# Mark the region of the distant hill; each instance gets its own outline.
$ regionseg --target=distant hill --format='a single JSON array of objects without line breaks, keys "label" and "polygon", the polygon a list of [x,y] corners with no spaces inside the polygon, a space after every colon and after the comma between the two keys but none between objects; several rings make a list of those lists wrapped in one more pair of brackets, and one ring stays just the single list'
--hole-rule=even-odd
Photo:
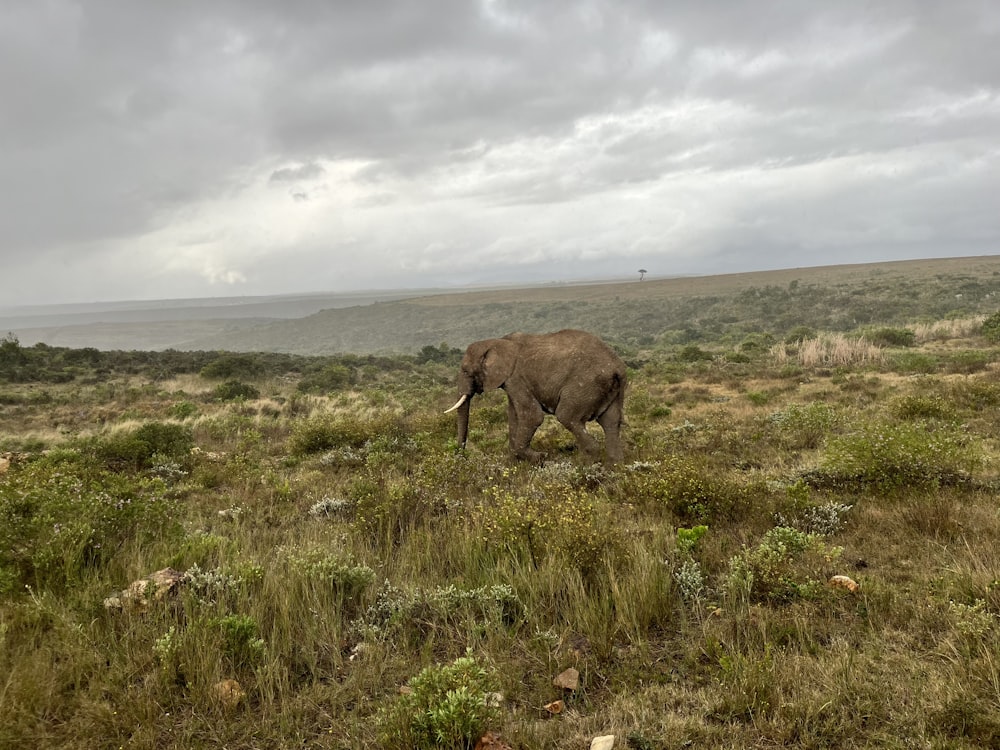
[{"label": "distant hill", "polygon": [[184,348],[185,342],[204,337],[227,337],[236,331],[286,319],[302,318],[321,310],[364,305],[410,297],[416,294],[437,293],[438,290],[414,291],[395,291],[262,296],[41,305],[0,308],[0,335],[13,332],[23,346],[42,342],[54,346],[131,350],[160,350],[170,348]]},{"label": "distant hill", "polygon": [[275,351],[305,354],[407,352],[442,343],[462,347],[470,341],[517,330],[538,332],[570,327],[587,329],[621,345],[646,345],[674,341],[696,341],[703,335],[715,338],[728,332],[736,339],[754,332],[784,333],[802,326],[825,330],[851,330],[863,325],[899,325],[929,318],[959,317],[996,310],[1000,288],[1000,256],[837,266],[622,283],[565,285],[433,295],[360,307],[325,310],[303,318],[265,324],[220,336],[195,339],[185,345],[195,349],[233,349],[243,351]]},{"label": "distant hill", "polygon": [[695,342],[702,337],[735,341],[756,333],[780,336],[801,327],[844,332],[868,325],[893,325],[995,312],[1000,304],[1000,256],[971,257],[805,268],[699,277],[589,284],[554,284],[521,288],[483,289],[449,293],[412,291],[362,295],[313,295],[225,300],[119,304],[112,309],[91,310],[79,305],[68,319],[38,316],[29,320],[22,312],[19,320],[36,325],[13,326],[0,309],[0,331],[13,331],[25,346],[40,341],[53,345],[115,349],[153,349],[267,351],[307,354],[356,353],[410,353],[443,343],[463,348],[469,341],[515,331],[549,331],[569,327],[588,329],[623,347]]}]

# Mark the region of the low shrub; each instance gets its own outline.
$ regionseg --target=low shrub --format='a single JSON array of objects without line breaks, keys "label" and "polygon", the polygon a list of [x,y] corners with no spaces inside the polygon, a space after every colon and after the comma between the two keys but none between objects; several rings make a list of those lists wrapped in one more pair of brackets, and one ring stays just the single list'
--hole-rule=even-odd
[{"label": "low shrub", "polygon": [[255,619],[246,615],[235,614],[222,617],[217,622],[221,643],[221,651],[235,671],[252,668],[261,662],[266,653],[266,644],[259,634],[259,627]]},{"label": "low shrub", "polygon": [[494,697],[496,686],[494,677],[469,654],[448,664],[425,668],[408,682],[408,690],[399,696],[390,707],[382,709],[377,716],[382,746],[428,750],[436,749],[465,750],[474,746],[489,727],[499,719],[499,708]]},{"label": "low shrub", "polygon": [[103,567],[130,545],[181,539],[184,531],[174,519],[175,504],[165,496],[162,480],[110,473],[90,463],[77,452],[58,451],[9,471],[0,485],[0,591],[15,590],[29,584],[37,588],[61,588],[77,579],[84,569]]},{"label": "low shrub", "polygon": [[352,413],[335,415],[325,414],[307,419],[297,424],[294,428],[288,444],[289,451],[292,455],[300,457],[342,448],[360,448],[368,442],[381,437],[400,436],[403,432],[402,424],[398,418],[391,414],[383,412],[370,416],[361,416]]},{"label": "low shrub", "polygon": [[292,571],[310,584],[334,595],[338,602],[338,609],[352,611],[359,605],[361,597],[375,581],[375,572],[369,567],[344,558],[340,555],[317,547],[281,549],[281,553]]},{"label": "low shrub", "polygon": [[822,402],[815,402],[807,404],[791,404],[784,409],[771,414],[768,421],[777,428],[783,444],[793,450],[815,449],[830,432],[836,423],[836,415],[832,407]]},{"label": "low shrub", "polygon": [[330,364],[316,372],[304,375],[297,386],[298,391],[305,393],[324,393],[342,390],[357,383],[357,376],[355,370],[341,364]]},{"label": "low shrub", "polygon": [[216,386],[213,392],[214,400],[223,401],[256,400],[260,397],[260,390],[253,386],[236,380],[229,380]]},{"label": "low shrub", "polygon": [[438,631],[445,626],[451,626],[457,636],[467,637],[471,626],[477,629],[491,625],[503,629],[518,625],[526,618],[526,608],[509,584],[485,585],[473,588],[461,588],[454,585],[441,586],[429,589],[402,590],[386,581],[376,593],[372,603],[354,624],[357,629],[381,638],[395,638],[402,634],[418,642],[425,638],[428,630]]},{"label": "low shrub", "polygon": [[922,395],[909,394],[900,397],[891,404],[891,412],[900,419],[908,420],[921,419],[946,419],[954,417],[954,411],[951,404],[938,394]]},{"label": "low shrub", "polygon": [[714,358],[712,353],[702,350],[699,346],[692,344],[685,346],[677,353],[676,357],[679,361],[686,362],[692,362],[709,361]]},{"label": "low shrub", "polygon": [[943,362],[945,372],[951,374],[971,374],[985,371],[996,358],[993,352],[972,350],[952,352]]},{"label": "low shrub", "polygon": [[980,455],[966,435],[956,430],[930,429],[923,422],[898,424],[878,423],[865,425],[852,433],[831,438],[821,460],[821,473],[837,484],[858,484],[885,491],[906,486],[923,487],[954,483],[966,477],[980,465]]},{"label": "low shrub", "polygon": [[997,312],[984,319],[980,329],[983,336],[989,341],[993,343],[1000,343],[1000,312]]},{"label": "low shrub", "polygon": [[494,502],[483,509],[482,526],[486,545],[500,545],[516,552],[525,552],[536,566],[548,555],[555,554],[585,575],[593,574],[604,560],[624,555],[624,541],[621,527],[615,523],[611,506],[581,489],[563,486],[550,488],[542,492],[521,496],[497,488],[493,489]]},{"label": "low shrub", "polygon": [[133,430],[114,434],[98,442],[95,451],[97,457],[110,468],[118,471],[137,471],[151,468],[157,460],[172,459],[182,462],[186,462],[194,445],[191,427],[173,423],[149,422]]},{"label": "low shrub", "polygon": [[200,373],[201,377],[222,379],[245,378],[252,379],[264,374],[265,366],[259,355],[253,354],[222,354],[202,367]]},{"label": "low shrub", "polygon": [[916,332],[907,328],[901,328],[883,327],[869,330],[865,332],[866,338],[874,344],[883,346],[910,347],[914,345],[916,340]]},{"label": "low shrub", "polygon": [[190,401],[186,400],[175,403],[170,408],[169,413],[171,417],[179,420],[183,420],[195,416],[198,412],[198,408],[196,404]]},{"label": "low shrub", "polygon": [[904,374],[932,374],[937,372],[939,367],[939,359],[934,355],[917,351],[892,352],[888,357],[888,366],[892,371]]},{"label": "low shrub", "polygon": [[969,379],[952,380],[943,385],[943,398],[955,407],[978,412],[988,409],[994,409],[1000,406],[1000,383],[979,379]]},{"label": "low shrub", "polygon": [[730,561],[727,585],[729,595],[739,600],[775,602],[816,595],[828,576],[825,570],[842,552],[841,548],[829,546],[819,534],[808,533],[789,527],[778,526],[768,531],[756,547],[746,547]]},{"label": "low shrub", "polygon": [[719,521],[731,520],[739,516],[749,505],[751,498],[750,488],[726,477],[700,460],[687,456],[675,456],[657,465],[652,471],[630,475],[625,491],[644,506],[661,512],[665,510],[673,514],[682,524],[708,524]]}]

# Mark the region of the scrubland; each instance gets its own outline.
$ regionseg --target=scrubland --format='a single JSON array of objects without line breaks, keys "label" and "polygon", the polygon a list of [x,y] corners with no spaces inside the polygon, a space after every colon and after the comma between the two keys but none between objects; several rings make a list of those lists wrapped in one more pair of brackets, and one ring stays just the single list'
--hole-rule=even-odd
[{"label": "scrubland", "polygon": [[[564,428],[547,420],[534,443],[548,458],[541,466],[514,462],[506,455],[506,406],[500,391],[476,398],[468,449],[457,450],[450,414],[458,350],[426,347],[421,356],[324,358],[201,352],[131,353],[21,346],[9,336],[0,346],[0,746],[65,748],[318,747],[472,747],[486,734],[497,748],[586,748],[595,735],[615,734],[617,747],[975,748],[1000,746],[1000,373],[996,315],[835,332],[758,330],[738,339],[617,343],[630,368],[625,461],[617,466],[587,463]],[[167,567],[181,575],[172,591],[120,595],[132,582]],[[573,691],[552,683],[568,667],[580,673]]]}]

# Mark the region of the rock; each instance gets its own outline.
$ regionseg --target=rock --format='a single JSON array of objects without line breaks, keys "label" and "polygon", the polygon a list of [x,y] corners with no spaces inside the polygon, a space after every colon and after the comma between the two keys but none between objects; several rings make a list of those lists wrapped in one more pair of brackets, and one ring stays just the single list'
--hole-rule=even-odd
[{"label": "rock", "polygon": [[134,581],[128,588],[105,599],[103,603],[107,609],[123,609],[128,608],[134,611],[147,611],[150,601],[162,601],[168,596],[174,594],[187,579],[187,575],[171,568],[165,568],[151,574],[145,578]]},{"label": "rock", "polygon": [[613,748],[615,740],[615,735],[606,735],[604,736],[600,736],[593,738],[590,746],[590,750],[610,750]]},{"label": "rock", "polygon": [[845,589],[852,593],[856,593],[860,588],[859,584],[849,577],[842,575],[834,575],[829,579],[828,584],[832,587]]},{"label": "rock", "polygon": [[562,713],[565,708],[565,703],[561,700],[557,700],[547,704],[543,707],[549,714],[553,715],[557,715]]},{"label": "rock", "polygon": [[579,683],[579,672],[575,669],[570,667],[553,678],[553,685],[568,691],[575,691]]},{"label": "rock", "polygon": [[236,708],[246,697],[246,694],[242,687],[236,679],[227,679],[221,681],[213,686],[212,691],[213,696],[228,709]]},{"label": "rock", "polygon": [[503,742],[499,734],[492,732],[486,732],[479,740],[475,746],[474,750],[512,750],[510,746]]}]

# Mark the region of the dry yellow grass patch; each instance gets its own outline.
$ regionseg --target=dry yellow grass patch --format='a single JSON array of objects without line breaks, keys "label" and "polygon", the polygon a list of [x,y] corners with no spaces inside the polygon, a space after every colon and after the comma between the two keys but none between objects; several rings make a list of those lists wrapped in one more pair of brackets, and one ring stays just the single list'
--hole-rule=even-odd
[{"label": "dry yellow grass patch", "polygon": [[785,344],[778,344],[772,347],[770,351],[778,364],[783,365],[793,362],[805,367],[838,366],[849,366],[869,364],[882,364],[885,360],[885,353],[881,347],[869,341],[864,337],[854,338],[839,334],[824,334],[814,338],[802,340],[791,354]]},{"label": "dry yellow grass patch", "polygon": [[921,343],[974,336],[979,333],[986,316],[981,315],[967,318],[937,321],[930,323],[912,325],[915,336],[915,342]]}]

